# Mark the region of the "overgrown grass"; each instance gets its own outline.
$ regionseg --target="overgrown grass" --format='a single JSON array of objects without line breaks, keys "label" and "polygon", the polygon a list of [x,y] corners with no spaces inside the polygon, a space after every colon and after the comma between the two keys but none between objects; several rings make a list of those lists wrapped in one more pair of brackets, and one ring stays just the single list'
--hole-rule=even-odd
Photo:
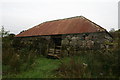
[{"label": "overgrown grass", "polygon": [[60,61],[59,60],[49,59],[42,57],[40,57],[36,59],[34,63],[30,69],[25,71],[20,71],[22,72],[18,74],[14,74],[10,75],[10,74],[2,77],[5,78],[55,78],[56,76],[54,70],[57,69],[60,63]]},{"label": "overgrown grass", "polygon": [[[105,53],[105,54],[98,51],[93,52],[89,52],[89,51],[87,52],[79,53],[79,55],[73,55],[75,56],[61,58],[60,60],[56,59],[49,59],[45,57],[38,57],[28,70],[25,71],[21,69],[22,71],[18,74],[9,74],[5,76],[2,77],[4,78],[114,78],[119,77],[119,72],[116,70],[118,70],[117,65],[118,62],[116,61],[117,55],[119,52],[119,51],[113,54],[107,53]],[[5,68],[7,69],[10,67]],[[24,69],[24,64],[23,67]]]},{"label": "overgrown grass", "polygon": [[107,50],[107,52],[99,50],[97,51],[87,51],[86,53],[86,51],[82,53],[82,52],[78,54],[80,55],[76,56],[76,55],[69,58],[71,59],[67,62],[63,61],[62,63],[57,70],[58,72],[57,76],[59,77],[68,78],[115,78],[119,77],[119,70],[118,72],[119,68],[118,57],[118,53],[120,52],[119,50],[117,51],[108,52]]}]

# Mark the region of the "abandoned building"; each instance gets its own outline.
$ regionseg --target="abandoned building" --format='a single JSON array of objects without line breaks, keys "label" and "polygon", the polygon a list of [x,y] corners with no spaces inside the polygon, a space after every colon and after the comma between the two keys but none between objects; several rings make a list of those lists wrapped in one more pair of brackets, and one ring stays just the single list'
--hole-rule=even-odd
[{"label": "abandoned building", "polygon": [[[104,43],[108,43],[112,41],[112,37],[106,30],[95,23],[86,18],[82,16],[76,16],[78,17],[74,17],[62,19],[50,21],[42,23],[34,27],[22,32],[19,34],[15,36],[15,37],[23,39],[24,40],[25,38],[27,42],[33,40],[31,39],[40,38],[44,39],[47,44],[44,46],[47,46],[46,50],[48,54],[49,53],[56,53],[54,54],[60,53],[61,49],[66,50],[68,51],[72,49],[77,51],[85,49],[98,49],[107,48],[110,46]],[[42,44],[44,44],[44,41],[36,41],[39,46],[40,51],[41,50],[43,46]]]}]

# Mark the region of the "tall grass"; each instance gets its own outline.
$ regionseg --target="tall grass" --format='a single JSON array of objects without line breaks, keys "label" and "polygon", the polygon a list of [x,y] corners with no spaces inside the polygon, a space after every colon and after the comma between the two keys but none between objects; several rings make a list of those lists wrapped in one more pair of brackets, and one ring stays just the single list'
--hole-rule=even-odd
[{"label": "tall grass", "polygon": [[[2,47],[3,45],[2,52],[2,63],[3,67],[2,71],[3,69],[2,73],[3,71],[3,76],[6,75],[13,74],[17,74],[21,72],[22,71],[24,71],[32,67],[31,65],[33,64],[36,58],[36,51],[31,49],[32,50],[28,50],[28,47],[24,48],[20,46],[24,46],[21,44],[20,43],[19,40],[15,41],[14,38],[14,36],[10,37],[12,36],[6,36],[4,37],[3,38]],[[18,45],[19,43],[19,46],[16,45]]]},{"label": "tall grass", "polygon": [[115,78],[120,76],[119,73],[118,69],[119,70],[118,66],[119,68],[118,57],[118,52],[120,52],[120,50],[116,51],[117,50],[113,51],[106,51],[99,50],[95,51],[91,51],[77,52],[80,54],[76,56],[77,55],[72,56],[68,62],[62,61],[62,62],[58,69],[57,70],[59,76],[65,78],[108,78],[106,77],[111,78]]},{"label": "tall grass", "polygon": [[78,60],[80,61],[77,61],[72,58],[72,60],[71,58],[69,62],[62,62],[57,70],[58,71],[57,75],[58,77],[67,78],[81,78],[85,76],[86,74],[87,69],[87,65],[80,62],[82,61]]}]

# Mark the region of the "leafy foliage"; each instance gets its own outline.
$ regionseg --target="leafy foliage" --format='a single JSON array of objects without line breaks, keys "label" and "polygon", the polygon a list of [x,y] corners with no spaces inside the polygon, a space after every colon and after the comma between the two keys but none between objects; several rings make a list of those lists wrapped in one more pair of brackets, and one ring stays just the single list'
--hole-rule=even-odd
[{"label": "leafy foliage", "polygon": [[[23,70],[26,70],[30,68],[34,61],[36,57],[36,51],[34,50],[28,50],[26,46],[26,48],[22,47],[23,46],[20,42],[20,39],[17,39],[17,40],[13,37],[16,35],[12,34],[6,33],[4,37],[3,35],[2,42],[2,63],[3,67],[7,66],[9,67],[8,69],[10,70],[4,70],[7,68],[3,68],[3,75],[12,74],[19,73],[21,70],[21,66],[22,68],[23,64],[26,64],[26,67],[25,65]],[[3,31],[5,32],[4,29]]]},{"label": "leafy foliage", "polygon": [[[69,57],[66,57],[68,55],[63,56],[65,57],[57,61],[55,60],[43,58],[43,56],[46,56],[46,51],[48,42],[46,39],[42,38],[30,38],[25,40],[21,38],[14,38],[15,35],[13,34],[5,33],[2,39],[3,40],[2,45],[3,46],[2,51],[2,56],[3,72],[3,76],[7,76],[8,78],[11,74],[13,78],[14,77],[23,77],[27,78],[28,77],[33,78],[31,77],[37,78],[35,77],[44,78],[48,77],[55,78],[55,77],[62,78],[107,78],[105,77],[111,78],[115,78],[120,76],[119,68],[120,66],[119,60],[120,54],[119,56],[120,50],[120,43],[119,45],[120,39],[120,30],[110,33],[113,35],[114,40],[112,44],[115,44],[115,47],[111,49],[93,50],[88,50],[76,51],[72,51],[75,49],[71,48],[69,54],[70,54]],[[43,54],[42,58],[40,57],[37,60],[37,56],[41,56]],[[42,42],[43,43],[38,43],[38,42]],[[3,31],[4,32],[5,32],[4,28]],[[65,52],[61,53],[64,54],[64,53]]]}]

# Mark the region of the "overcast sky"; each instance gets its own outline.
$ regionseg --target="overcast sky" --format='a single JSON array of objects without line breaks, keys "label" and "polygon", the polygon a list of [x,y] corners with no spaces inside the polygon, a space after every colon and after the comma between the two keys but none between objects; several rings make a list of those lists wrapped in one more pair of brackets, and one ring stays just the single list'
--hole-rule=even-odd
[{"label": "overcast sky", "polygon": [[87,18],[96,23],[102,27],[108,30],[108,31],[112,28],[118,29],[118,1],[120,0],[1,0],[0,3],[0,22],[0,26],[4,26],[6,30],[8,30],[12,33],[13,33],[17,34],[23,30],[25,30],[35,26],[43,22],[59,19],[72,17],[77,16],[81,16],[81,15]]}]

